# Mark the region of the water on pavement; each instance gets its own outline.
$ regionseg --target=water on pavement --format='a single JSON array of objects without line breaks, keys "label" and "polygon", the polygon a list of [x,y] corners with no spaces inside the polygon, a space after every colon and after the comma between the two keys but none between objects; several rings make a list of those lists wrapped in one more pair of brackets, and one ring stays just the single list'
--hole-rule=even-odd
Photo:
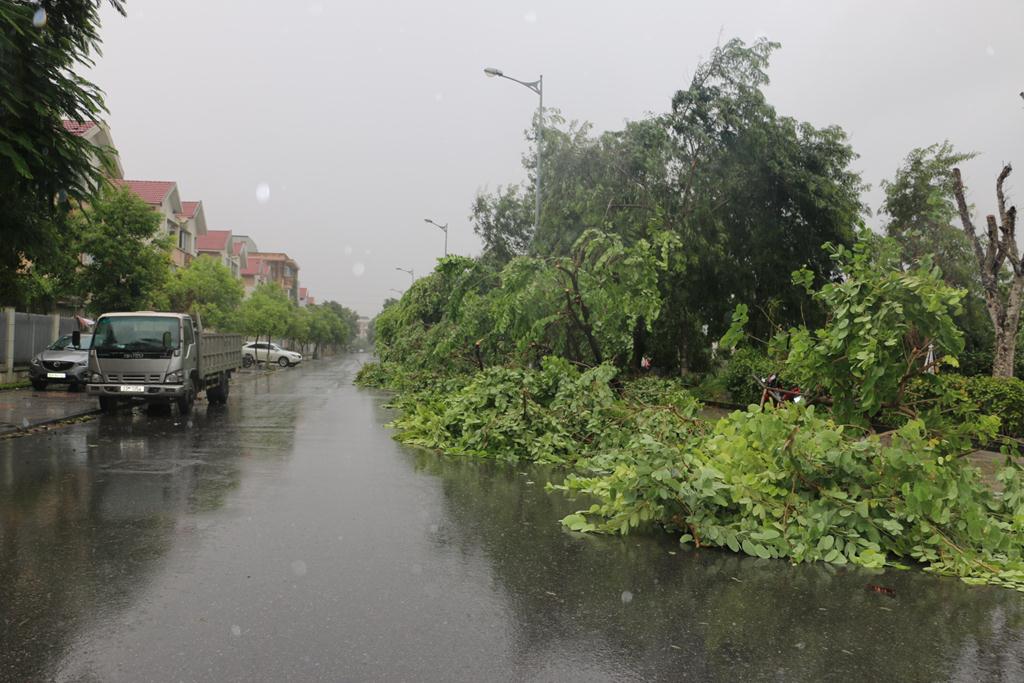
[{"label": "water on pavement", "polygon": [[[706,680],[1024,680],[1024,595],[911,572],[876,573],[817,565],[796,567],[714,551],[685,551],[666,537],[597,538],[563,531],[556,521],[580,504],[543,491],[545,478],[558,473],[447,458],[402,447],[381,427],[389,418],[383,395],[350,385],[363,358],[351,356],[238,383],[226,408],[198,406],[194,416],[126,414],[0,442],[0,680],[132,681],[285,680],[491,681]],[[895,597],[865,588],[870,583],[893,589]]]}]

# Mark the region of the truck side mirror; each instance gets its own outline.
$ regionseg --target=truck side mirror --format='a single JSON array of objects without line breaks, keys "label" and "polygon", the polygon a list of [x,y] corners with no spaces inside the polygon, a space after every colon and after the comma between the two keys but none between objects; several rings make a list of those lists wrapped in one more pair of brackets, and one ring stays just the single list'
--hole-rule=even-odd
[{"label": "truck side mirror", "polygon": [[162,335],[162,346],[166,349],[171,347],[172,337],[171,333],[169,331],[165,331]]},{"label": "truck side mirror", "polygon": [[80,331],[72,331],[72,346],[77,349],[80,349],[81,345],[81,335]]}]

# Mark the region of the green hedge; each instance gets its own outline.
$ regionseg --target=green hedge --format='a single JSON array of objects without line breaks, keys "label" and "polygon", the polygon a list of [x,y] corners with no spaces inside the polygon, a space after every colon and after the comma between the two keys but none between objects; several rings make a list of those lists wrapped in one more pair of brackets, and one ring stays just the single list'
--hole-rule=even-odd
[{"label": "green hedge", "polygon": [[[944,373],[933,379],[920,378],[911,384],[905,398],[909,402],[936,398],[941,393],[952,392],[976,407],[979,413],[986,415],[994,415],[1000,418],[1000,434],[1016,438],[1024,438],[1024,381],[1016,378],[996,378],[989,376],[965,376],[954,373]],[[897,418],[894,423],[900,424]]]},{"label": "green hedge", "polygon": [[[965,398],[977,406],[980,413],[999,416],[1001,423],[1000,433],[1015,438],[1024,438],[1024,380],[1016,378],[995,378],[988,375],[967,376],[955,373],[944,373],[937,379],[948,387],[962,392]],[[715,377],[715,383],[726,388],[733,402],[744,404],[759,403],[762,390],[753,377],[763,377],[782,370],[782,363],[776,362],[760,351],[752,348],[743,348],[736,351],[724,364]],[[920,383],[916,383],[907,399],[929,398],[930,391]],[[799,384],[783,376],[783,386]]]},{"label": "green hedge", "polygon": [[[1024,380],[1016,378],[997,378],[989,376],[958,377],[969,398],[977,405],[982,413],[999,416],[1001,422],[1000,433],[1016,438],[1024,438]],[[946,375],[951,379],[956,375]]]}]

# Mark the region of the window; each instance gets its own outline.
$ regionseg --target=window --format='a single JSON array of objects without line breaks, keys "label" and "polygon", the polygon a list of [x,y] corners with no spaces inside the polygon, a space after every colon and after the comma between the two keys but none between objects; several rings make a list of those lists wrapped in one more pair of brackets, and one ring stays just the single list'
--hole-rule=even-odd
[{"label": "window", "polygon": [[162,352],[177,349],[179,345],[180,332],[179,319],[171,317],[119,316],[102,318],[98,322],[94,333],[95,341],[94,348],[101,352],[121,351]]},{"label": "window", "polygon": [[193,321],[189,318],[185,318],[183,321],[183,336],[184,344],[187,346],[194,343]]}]

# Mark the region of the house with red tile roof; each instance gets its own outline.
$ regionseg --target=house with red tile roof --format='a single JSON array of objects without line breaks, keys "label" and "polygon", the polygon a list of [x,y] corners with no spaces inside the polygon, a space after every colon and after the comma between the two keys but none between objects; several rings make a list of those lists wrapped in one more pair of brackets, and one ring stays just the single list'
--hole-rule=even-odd
[{"label": "house with red tile roof", "polygon": [[202,201],[182,201],[182,212],[177,216],[179,220],[186,222],[182,230],[192,236],[191,240],[192,244],[191,251],[192,256],[197,255],[198,240],[208,233],[204,207]]},{"label": "house with red tile roof", "polygon": [[177,185],[174,181],[157,181],[113,179],[115,186],[128,188],[162,215],[163,230],[173,238],[172,261],[176,267],[186,267],[196,255],[196,243],[198,236],[207,232],[205,216],[201,202],[182,202]]},{"label": "house with red tile roof", "polygon": [[298,290],[298,299],[297,303],[299,307],[304,307],[315,304],[315,299],[309,295],[308,288],[304,287],[300,287]]},{"label": "house with red tile roof", "polygon": [[230,230],[208,230],[205,235],[198,236],[197,245],[197,254],[215,258],[231,270],[232,274],[237,278],[241,278],[241,260],[238,256],[245,251],[245,242],[236,242]]},{"label": "house with red tile roof", "polygon": [[108,168],[103,168],[98,154],[91,155],[91,162],[94,168],[103,171],[106,176],[116,179],[123,179],[123,170],[119,156],[113,142],[109,127],[104,122],[88,121],[81,122],[64,119],[62,123],[65,131],[88,141],[98,148],[107,150],[109,157],[109,164]]}]

